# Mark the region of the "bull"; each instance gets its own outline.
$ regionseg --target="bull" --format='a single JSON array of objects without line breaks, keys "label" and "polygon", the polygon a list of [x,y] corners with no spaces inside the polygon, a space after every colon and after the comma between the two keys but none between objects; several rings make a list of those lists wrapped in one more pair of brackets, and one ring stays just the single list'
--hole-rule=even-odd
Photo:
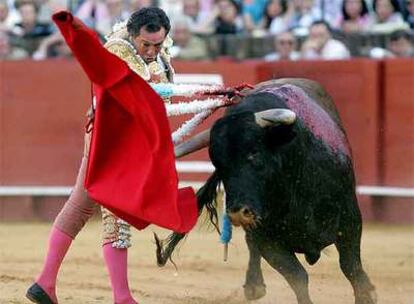
[{"label": "bull", "polygon": [[[209,144],[209,154],[215,170],[203,187],[197,193],[199,208],[208,208],[212,222],[217,224],[216,198],[219,184],[223,183],[227,198],[226,211],[233,225],[243,227],[249,254],[249,258],[244,287],[245,297],[250,301],[264,296],[266,292],[261,266],[262,258],[284,277],[294,292],[299,304],[312,304],[308,288],[308,274],[295,254],[303,254],[310,265],[316,264],[325,246],[335,244],[339,254],[340,268],[353,287],[356,304],[376,304],[375,290],[361,264],[360,249],[362,222],[355,192],[355,181],[350,147],[338,113],[331,98],[318,83],[304,79],[280,79],[261,83],[245,93],[240,102],[228,109],[223,117],[217,120],[211,129],[176,147],[176,156],[179,157]],[[164,265],[178,243],[185,235],[173,233],[165,244],[156,237],[158,265]]]}]

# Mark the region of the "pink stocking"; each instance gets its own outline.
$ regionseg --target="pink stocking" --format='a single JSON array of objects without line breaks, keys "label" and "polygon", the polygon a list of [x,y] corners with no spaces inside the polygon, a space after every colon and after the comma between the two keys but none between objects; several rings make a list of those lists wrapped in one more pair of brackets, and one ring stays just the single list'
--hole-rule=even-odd
[{"label": "pink stocking", "polygon": [[49,238],[48,250],[45,261],[43,269],[36,281],[38,285],[40,285],[53,301],[57,303],[56,292],[56,282],[59,269],[68,250],[72,242],[72,238],[54,227],[52,228]]},{"label": "pink stocking", "polygon": [[127,271],[127,249],[120,249],[112,247],[112,243],[108,243],[103,246],[103,251],[104,257],[109,274],[113,292],[113,296],[115,304],[138,304],[133,298],[129,289]]}]

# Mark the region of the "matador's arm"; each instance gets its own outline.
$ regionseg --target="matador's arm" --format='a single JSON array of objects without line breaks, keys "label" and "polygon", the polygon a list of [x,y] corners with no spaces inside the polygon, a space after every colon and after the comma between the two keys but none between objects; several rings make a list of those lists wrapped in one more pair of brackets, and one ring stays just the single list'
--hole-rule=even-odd
[{"label": "matador's arm", "polygon": [[130,71],[126,63],[108,51],[101,43],[96,33],[83,24],[81,21],[68,12],[62,11],[53,15],[53,19],[61,32],[66,42],[79,62],[89,78],[94,84],[105,88],[109,88],[121,80],[128,75]]}]

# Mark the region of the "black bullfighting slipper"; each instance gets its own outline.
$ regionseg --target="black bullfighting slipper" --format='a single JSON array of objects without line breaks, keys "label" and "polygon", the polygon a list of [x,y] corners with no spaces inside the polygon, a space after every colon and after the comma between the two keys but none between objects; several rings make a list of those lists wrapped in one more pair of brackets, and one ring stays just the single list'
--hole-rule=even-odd
[{"label": "black bullfighting slipper", "polygon": [[52,301],[48,294],[36,283],[34,283],[27,291],[26,296],[29,300],[35,303],[40,304],[56,304],[56,303]]}]

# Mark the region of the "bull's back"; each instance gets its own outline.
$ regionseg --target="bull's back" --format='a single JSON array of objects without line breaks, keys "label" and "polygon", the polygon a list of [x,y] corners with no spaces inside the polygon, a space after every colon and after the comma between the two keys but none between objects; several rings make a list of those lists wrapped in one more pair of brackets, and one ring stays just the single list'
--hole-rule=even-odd
[{"label": "bull's back", "polygon": [[254,89],[249,91],[248,94],[253,94],[267,89],[268,88],[279,88],[285,85],[290,85],[295,86],[301,89],[314,101],[322,107],[342,130],[342,123],[339,114],[335,105],[331,97],[321,85],[317,82],[312,80],[300,78],[283,78],[271,80],[257,84]]},{"label": "bull's back", "polygon": [[317,82],[312,80],[300,78],[283,78],[268,81],[257,84],[255,88],[244,92],[247,97],[252,97],[256,94],[265,93],[270,93],[276,96],[285,102],[288,108],[292,109],[300,118],[315,136],[321,139],[335,150],[343,152],[350,157],[352,157],[351,149],[337,109],[331,97],[321,85]]}]

